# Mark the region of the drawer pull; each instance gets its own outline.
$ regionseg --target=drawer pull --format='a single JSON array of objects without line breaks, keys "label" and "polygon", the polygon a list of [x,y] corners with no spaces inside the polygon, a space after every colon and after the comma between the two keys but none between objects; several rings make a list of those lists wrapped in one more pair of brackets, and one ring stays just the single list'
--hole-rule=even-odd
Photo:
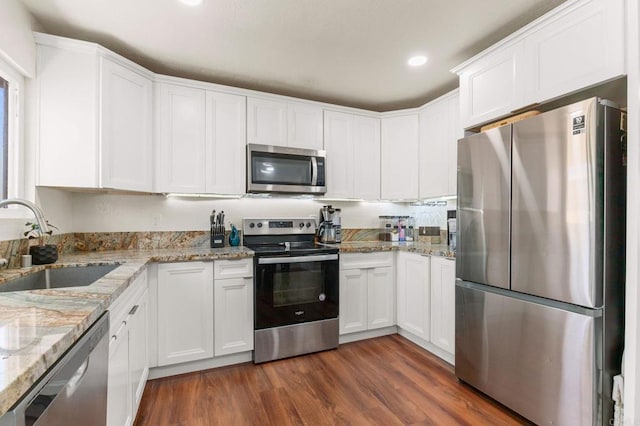
[{"label": "drawer pull", "polygon": [[139,307],[139,305],[134,305],[130,311],[129,310],[129,315],[134,315],[138,309]]}]

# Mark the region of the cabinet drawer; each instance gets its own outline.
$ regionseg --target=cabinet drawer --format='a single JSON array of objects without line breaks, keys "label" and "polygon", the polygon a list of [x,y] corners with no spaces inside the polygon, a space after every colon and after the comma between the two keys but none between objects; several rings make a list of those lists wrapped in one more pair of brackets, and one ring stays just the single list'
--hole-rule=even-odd
[{"label": "cabinet drawer", "polygon": [[110,335],[113,336],[118,330],[122,322],[125,321],[131,309],[140,296],[145,290],[147,286],[147,271],[146,267],[139,276],[135,278],[134,282],[111,304],[108,309],[110,313]]},{"label": "cabinet drawer", "polygon": [[393,266],[393,252],[372,252],[370,253],[349,253],[340,255],[340,263],[341,269],[365,269],[369,268]]},{"label": "cabinet drawer", "polygon": [[253,258],[248,258],[246,259],[230,260],[218,260],[214,261],[214,279],[238,278],[247,277],[253,277]]}]

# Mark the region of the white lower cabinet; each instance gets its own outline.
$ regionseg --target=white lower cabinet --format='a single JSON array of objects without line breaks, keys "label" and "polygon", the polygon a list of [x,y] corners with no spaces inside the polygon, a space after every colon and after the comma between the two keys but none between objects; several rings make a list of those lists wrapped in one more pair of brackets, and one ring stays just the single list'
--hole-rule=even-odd
[{"label": "white lower cabinet", "polygon": [[163,366],[214,357],[213,340],[214,335],[213,310],[213,262],[180,262],[159,264],[157,272],[157,319],[158,365]]},{"label": "white lower cabinet", "polygon": [[431,321],[430,334],[431,342],[435,345],[449,353],[453,354],[455,345],[455,260],[439,257],[431,257]]},{"label": "white lower cabinet", "polygon": [[378,253],[364,253],[342,254],[340,260],[340,334],[345,334],[391,326],[395,325],[395,288],[393,268],[393,254],[389,252],[382,252]]},{"label": "white lower cabinet", "polygon": [[214,286],[215,348],[214,352],[215,356],[227,355],[235,353],[248,351],[253,349],[253,288],[252,259],[240,259],[238,260],[222,260],[214,262]]},{"label": "white lower cabinet", "polygon": [[125,324],[121,322],[121,326],[117,333],[111,335],[111,339],[109,347],[108,388],[108,400],[107,423],[110,426],[127,426],[133,424],[132,402],[129,369],[129,341],[128,330]]},{"label": "white lower cabinet", "polygon": [[142,294],[132,309],[129,333],[129,366],[130,370],[133,413],[135,413],[140,403],[149,372],[148,330],[148,290],[145,288],[144,294]]},{"label": "white lower cabinet", "polygon": [[147,308],[148,304],[147,279],[146,269],[114,303],[109,309],[110,313],[110,332],[107,407],[107,425],[112,426],[132,425],[148,375],[148,348],[147,344],[148,328]]},{"label": "white lower cabinet", "polygon": [[397,305],[398,326],[403,329],[427,341],[430,337],[430,261],[429,257],[418,254],[398,251],[397,265],[398,307]]}]

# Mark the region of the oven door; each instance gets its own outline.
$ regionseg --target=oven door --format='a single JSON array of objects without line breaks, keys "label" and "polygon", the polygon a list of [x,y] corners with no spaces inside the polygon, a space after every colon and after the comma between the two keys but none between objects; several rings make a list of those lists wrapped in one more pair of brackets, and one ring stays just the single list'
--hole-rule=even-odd
[{"label": "oven door", "polygon": [[255,261],[255,330],[333,318],[337,318],[339,310],[339,267],[338,254],[322,254],[316,255],[285,257],[257,257]]},{"label": "oven door", "polygon": [[249,144],[248,149],[247,174],[247,191],[252,192],[278,192],[299,193],[322,194],[326,192],[325,177],[325,152],[312,150]]}]

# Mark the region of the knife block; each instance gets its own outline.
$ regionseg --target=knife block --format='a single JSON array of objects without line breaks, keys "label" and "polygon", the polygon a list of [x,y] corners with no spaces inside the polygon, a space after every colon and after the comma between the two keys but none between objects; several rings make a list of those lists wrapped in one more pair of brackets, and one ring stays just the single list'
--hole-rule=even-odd
[{"label": "knife block", "polygon": [[210,239],[210,247],[213,248],[220,248],[225,246],[224,240],[225,234],[223,233],[217,233],[211,232]]}]

